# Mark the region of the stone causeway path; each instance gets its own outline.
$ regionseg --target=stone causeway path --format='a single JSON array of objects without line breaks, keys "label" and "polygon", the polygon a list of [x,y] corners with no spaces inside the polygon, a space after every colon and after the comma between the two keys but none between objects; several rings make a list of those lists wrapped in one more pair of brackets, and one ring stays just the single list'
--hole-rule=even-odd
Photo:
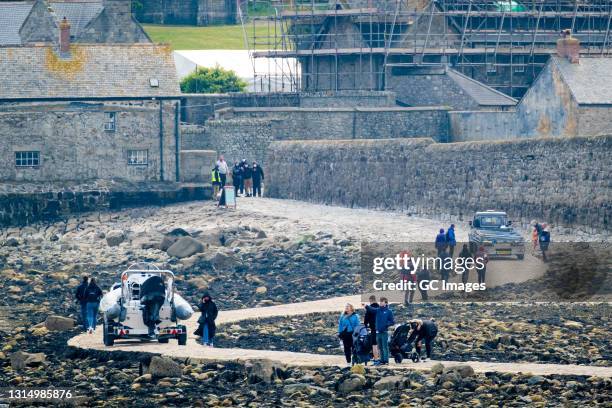
[{"label": "stone causeway path", "polygon": [[[190,337],[186,346],[178,346],[175,340],[166,345],[155,342],[119,341],[112,347],[104,347],[102,339],[102,332],[99,328],[94,335],[82,334],[74,337],[68,341],[68,345],[79,348],[113,351],[145,352],[198,362],[223,361],[243,361],[255,359],[270,359],[288,365],[305,367],[328,366],[345,366],[344,356],[338,355],[326,355],[280,351],[243,349],[237,348],[214,348],[204,347],[196,343],[192,334],[196,328],[199,313],[195,313],[186,323]],[[394,368],[413,369],[427,371],[436,363],[440,362],[447,367],[468,363],[477,372],[530,373],[534,375],[577,375],[607,377],[612,377],[612,367],[604,367],[577,365],[526,363],[507,363],[472,361],[463,362],[434,360],[434,361],[414,363],[410,361],[399,364],[391,362],[390,367]],[[224,311],[220,311],[217,324],[237,323],[244,320],[280,316],[294,316],[314,313],[337,312],[347,303],[361,305],[360,295],[330,298],[323,300],[266,307]]]}]

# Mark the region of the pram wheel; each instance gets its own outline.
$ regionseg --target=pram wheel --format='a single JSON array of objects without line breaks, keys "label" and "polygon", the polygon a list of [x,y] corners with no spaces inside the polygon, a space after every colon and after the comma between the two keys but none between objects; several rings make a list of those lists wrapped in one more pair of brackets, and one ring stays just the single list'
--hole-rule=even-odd
[{"label": "pram wheel", "polygon": [[401,364],[403,360],[403,356],[399,353],[392,356],[394,357],[394,361],[398,364]]},{"label": "pram wheel", "polygon": [[415,363],[420,361],[420,355],[416,352],[412,352],[411,354],[411,358],[414,363],[415,361]]}]

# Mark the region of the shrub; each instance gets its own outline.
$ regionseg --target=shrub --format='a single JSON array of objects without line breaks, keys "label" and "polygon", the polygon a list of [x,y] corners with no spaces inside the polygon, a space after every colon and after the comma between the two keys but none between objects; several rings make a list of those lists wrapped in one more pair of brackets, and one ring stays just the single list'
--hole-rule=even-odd
[{"label": "shrub", "polygon": [[215,93],[242,92],[246,89],[247,83],[238,77],[234,71],[224,69],[218,66],[214,68],[198,68],[197,71],[189,75],[182,80],[180,85],[182,93]]}]

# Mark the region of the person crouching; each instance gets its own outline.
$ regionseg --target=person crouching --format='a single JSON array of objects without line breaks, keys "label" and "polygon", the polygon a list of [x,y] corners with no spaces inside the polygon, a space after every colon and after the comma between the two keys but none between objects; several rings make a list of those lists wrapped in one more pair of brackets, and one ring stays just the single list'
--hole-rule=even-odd
[{"label": "person crouching", "polygon": [[424,341],[426,350],[426,357],[421,360],[426,361],[427,359],[431,359],[432,349],[432,343],[438,332],[437,326],[433,320],[426,320],[414,319],[409,322],[412,330],[409,336],[406,344],[409,346],[415,340],[415,348],[418,355],[421,356],[421,342]]}]

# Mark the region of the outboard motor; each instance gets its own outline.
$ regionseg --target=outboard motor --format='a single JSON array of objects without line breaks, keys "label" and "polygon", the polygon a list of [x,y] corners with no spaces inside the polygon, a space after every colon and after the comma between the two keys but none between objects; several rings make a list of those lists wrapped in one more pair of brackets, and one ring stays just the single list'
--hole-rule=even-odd
[{"label": "outboard motor", "polygon": [[140,302],[143,307],[143,320],[149,330],[149,335],[154,335],[155,325],[160,323],[159,314],[160,310],[164,303],[166,294],[166,289],[162,278],[158,276],[152,276],[142,283],[140,287]]}]

